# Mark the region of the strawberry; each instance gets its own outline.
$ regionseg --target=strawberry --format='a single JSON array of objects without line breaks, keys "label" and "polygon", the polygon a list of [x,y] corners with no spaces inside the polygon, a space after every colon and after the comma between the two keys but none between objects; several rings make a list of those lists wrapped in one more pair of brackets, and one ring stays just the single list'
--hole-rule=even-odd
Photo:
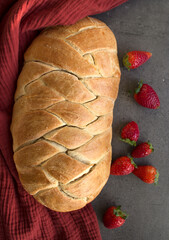
[{"label": "strawberry", "polygon": [[140,81],[138,87],[135,91],[134,98],[136,101],[138,103],[144,107],[152,109],[156,109],[160,107],[160,102],[157,94],[151,86],[147,84],[143,84],[142,80],[141,83]]},{"label": "strawberry", "polygon": [[134,158],[140,158],[150,155],[154,150],[154,149],[151,143],[150,142],[150,141],[142,143],[139,145],[132,151],[131,156]]},{"label": "strawberry", "polygon": [[133,158],[129,156],[128,157],[126,156],[121,156],[123,157],[118,158],[112,163],[110,173],[112,175],[127,175],[131,173],[132,171],[133,173],[134,168],[137,167],[133,160]]},{"label": "strawberry", "polygon": [[158,183],[159,173],[155,167],[151,166],[138,166],[138,168],[136,169],[134,169],[133,174],[140,178],[140,179],[146,183],[150,184],[154,183],[156,185]]},{"label": "strawberry", "polygon": [[112,229],[117,228],[123,225],[124,224],[127,217],[127,214],[125,213],[120,210],[121,206],[117,206],[119,207],[111,206],[113,207],[108,208],[103,217],[103,220],[104,226],[110,229]]},{"label": "strawberry", "polygon": [[126,53],[123,58],[123,63],[124,65],[128,70],[137,68],[146,62],[152,55],[152,53],[143,51],[132,51],[127,53]]},{"label": "strawberry", "polygon": [[136,146],[136,141],[138,140],[139,134],[139,130],[138,126],[136,122],[132,121],[133,122],[129,122],[127,125],[126,124],[123,128],[121,132],[121,140],[127,143],[128,143],[133,146]]}]

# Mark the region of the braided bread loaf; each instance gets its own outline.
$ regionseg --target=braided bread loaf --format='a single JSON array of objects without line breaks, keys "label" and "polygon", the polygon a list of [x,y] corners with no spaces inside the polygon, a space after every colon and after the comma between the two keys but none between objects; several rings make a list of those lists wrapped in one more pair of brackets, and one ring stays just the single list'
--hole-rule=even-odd
[{"label": "braided bread loaf", "polygon": [[116,40],[113,33],[105,24],[98,20],[88,17],[70,26],[59,26],[47,28],[36,38],[28,49],[25,54],[25,63],[21,73],[18,79],[11,128],[13,139],[14,160],[19,176],[21,182],[26,191],[30,194],[42,204],[53,210],[63,212],[75,210],[83,207],[94,199],[100,192],[107,181],[110,172],[111,156],[111,149],[113,110],[114,105],[118,92],[120,77],[120,71],[117,54],[117,47]]}]

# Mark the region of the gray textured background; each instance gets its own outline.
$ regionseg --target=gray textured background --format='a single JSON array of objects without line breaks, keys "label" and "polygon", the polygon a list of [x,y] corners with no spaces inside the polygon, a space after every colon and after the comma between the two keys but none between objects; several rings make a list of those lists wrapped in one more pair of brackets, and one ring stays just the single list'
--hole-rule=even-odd
[{"label": "gray textured background", "polygon": [[[138,123],[140,131],[140,137],[138,142],[150,140],[156,150],[151,155],[143,159],[137,159],[136,164],[151,164],[158,168],[160,173],[159,186],[149,185],[140,180],[132,174],[125,176],[110,176],[109,180],[101,193],[92,203],[97,215],[101,233],[103,240],[169,240],[169,141],[169,102],[168,98],[169,88],[169,0],[129,0],[128,2],[114,9],[102,14],[94,16],[106,23],[112,30],[117,38],[118,46],[118,52],[122,75],[120,86],[119,95],[115,105],[113,129],[114,134],[112,143],[113,153],[113,159],[117,158],[130,152],[132,148],[118,139],[122,127],[128,122],[133,120]],[[129,90],[133,92],[137,84],[140,79],[149,84],[155,89],[159,96],[161,104],[160,109],[156,110],[147,109],[142,107],[135,102],[132,95],[129,96]],[[104,227],[102,221],[103,214],[107,208],[112,205],[121,205],[123,210],[130,215],[123,227],[113,230],[109,230]],[[128,72],[122,65],[122,58],[125,53],[133,50],[143,50],[152,52],[153,56],[149,61],[139,68]]]}]

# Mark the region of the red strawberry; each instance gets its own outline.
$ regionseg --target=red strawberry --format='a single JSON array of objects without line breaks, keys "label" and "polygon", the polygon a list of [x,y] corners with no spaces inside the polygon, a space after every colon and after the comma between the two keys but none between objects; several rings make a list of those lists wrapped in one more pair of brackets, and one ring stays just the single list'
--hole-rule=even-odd
[{"label": "red strawberry", "polygon": [[131,156],[134,158],[140,158],[150,155],[154,150],[154,149],[151,143],[149,141],[147,142],[142,143],[139,145],[132,151]]},{"label": "red strawberry", "polygon": [[142,80],[139,84],[138,88],[135,91],[134,97],[137,102],[138,103],[144,107],[152,109],[156,109],[160,107],[160,102],[157,94],[151,86],[147,84],[143,84]]},{"label": "red strawberry", "polygon": [[138,166],[138,168],[136,169],[134,169],[133,174],[140,178],[140,179],[146,183],[151,184],[153,183],[156,184],[158,183],[159,173],[155,167],[151,166]]},{"label": "red strawberry", "polygon": [[110,173],[112,175],[127,175],[131,173],[132,171],[133,173],[134,168],[137,167],[135,163],[134,162],[132,157],[122,156],[124,157],[121,157],[117,159],[112,163]]},{"label": "red strawberry", "polygon": [[136,122],[132,121],[133,122],[129,122],[126,126],[123,127],[121,134],[121,140],[125,142],[130,144],[131,145],[136,146],[136,141],[138,140],[139,134],[139,130],[138,126]]},{"label": "red strawberry", "polygon": [[152,55],[152,53],[143,51],[132,51],[127,53],[126,53],[123,58],[123,63],[124,65],[128,70],[137,68],[146,62]]},{"label": "red strawberry", "polygon": [[124,224],[127,217],[127,214],[125,213],[120,210],[121,206],[117,206],[119,207],[111,206],[113,207],[108,208],[103,217],[103,220],[104,226],[110,229],[112,229],[117,228],[123,225]]}]

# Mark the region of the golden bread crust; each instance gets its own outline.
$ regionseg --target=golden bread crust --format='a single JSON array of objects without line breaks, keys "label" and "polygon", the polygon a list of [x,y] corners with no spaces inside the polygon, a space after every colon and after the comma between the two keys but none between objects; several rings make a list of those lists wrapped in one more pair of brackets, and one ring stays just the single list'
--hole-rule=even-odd
[{"label": "golden bread crust", "polygon": [[13,140],[14,160],[21,183],[27,192],[34,196],[35,199],[45,206],[55,211],[65,212],[76,210],[83,207],[94,199],[99,194],[109,177],[111,160],[111,147],[113,112],[114,104],[117,97],[120,79],[120,71],[117,54],[117,45],[115,37],[111,30],[102,22],[96,19],[87,17],[70,26],[62,26],[50,27],[44,30],[32,43],[25,53],[25,63],[18,79],[12,118],[11,129]]}]

